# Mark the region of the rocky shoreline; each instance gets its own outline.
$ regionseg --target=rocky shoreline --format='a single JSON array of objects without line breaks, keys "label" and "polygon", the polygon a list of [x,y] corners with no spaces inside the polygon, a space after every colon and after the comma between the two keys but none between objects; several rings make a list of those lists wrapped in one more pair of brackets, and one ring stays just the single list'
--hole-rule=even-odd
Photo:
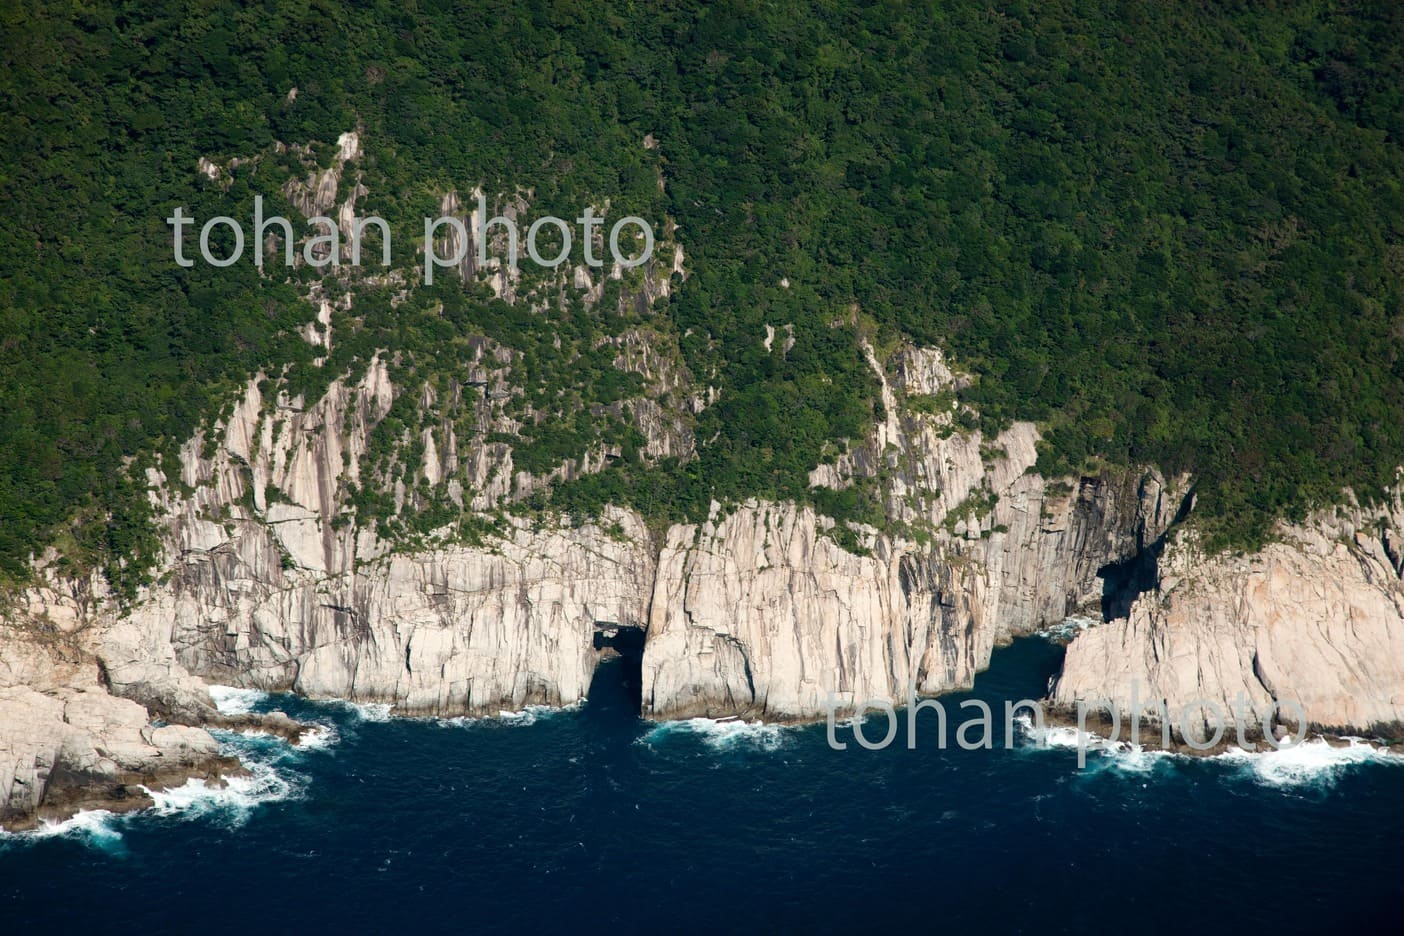
[{"label": "rocky shoreline", "polygon": [[[1253,731],[1274,730],[1278,704],[1299,704],[1310,723],[1344,734],[1387,734],[1404,721],[1404,508],[1399,504],[1319,513],[1252,556],[1203,555],[1184,517],[1192,507],[1191,481],[1143,468],[1048,480],[1033,472],[1039,435],[1032,424],[1015,423],[993,438],[954,428],[951,415],[906,407],[908,396],[933,397],[960,382],[935,349],[900,347],[883,362],[864,346],[881,386],[883,421],[810,478],[816,488],[877,483],[890,524],[841,530],[807,505],[757,500],[712,508],[705,521],[654,528],[633,511],[611,507],[589,522],[499,512],[497,532],[476,543],[443,538],[407,548],[349,520],[361,453],[397,395],[424,389],[395,387],[379,358],[354,383],[337,379],[318,402],[266,398],[257,379],[224,417],[181,448],[180,462],[147,475],[166,553],[156,583],[120,610],[97,574],[74,579],[49,555],[35,562],[35,583],[0,607],[0,812],[13,823],[68,802],[141,803],[132,786],[226,772],[208,727],[269,731],[294,739],[300,729],[284,717],[223,715],[210,703],[208,683],[391,706],[402,715],[469,716],[581,702],[603,652],[599,636],[627,629],[640,638],[641,715],[662,721],[700,716],[791,723],[824,719],[831,699],[841,708],[969,689],[997,646],[1092,607],[1111,619],[1076,634],[1046,702],[1068,712],[1082,699],[1128,705],[1133,687],[1176,712],[1195,699],[1231,707],[1242,692]],[[410,512],[413,485],[456,485],[448,493],[481,492],[473,510],[502,508],[542,479],[503,480],[511,452],[483,461],[466,445],[426,448],[412,485],[385,492]],[[491,378],[507,387],[508,367]]]},{"label": "rocky shoreline", "polygon": [[1247,730],[1260,734],[1305,719],[1313,733],[1404,739],[1404,595],[1396,553],[1400,516],[1397,503],[1381,517],[1344,509],[1314,517],[1308,524],[1281,528],[1279,539],[1252,556],[1204,555],[1191,531],[1176,531],[1161,558],[1154,586],[1135,598],[1126,617],[1085,629],[1069,644],[1063,667],[1050,691],[1051,704],[1071,711],[1081,701],[1091,708],[1131,710],[1134,697],[1145,712],[1163,706],[1174,720],[1189,719],[1200,738],[1214,720],[1232,726],[1239,712]]},{"label": "rocky shoreline", "polygon": [[136,811],[154,805],[148,790],[167,790],[197,778],[214,787],[247,773],[238,760],[223,753],[208,728],[275,734],[295,743],[305,728],[282,713],[226,715],[215,708],[200,684],[193,680],[168,685],[164,698],[154,697],[145,704],[113,694],[106,668],[86,644],[94,636],[89,629],[67,634],[0,624],[0,830],[25,831],[44,821],[63,820],[82,810],[101,809],[116,813]]},{"label": "rocky shoreline", "polygon": [[[1320,730],[1311,726],[1299,742],[1291,731],[1280,725],[1274,731],[1278,746],[1274,746],[1259,727],[1245,728],[1242,734],[1247,746],[1240,744],[1237,728],[1234,724],[1226,725],[1218,742],[1206,744],[1213,736],[1195,736],[1196,744],[1190,744],[1173,724],[1167,745],[1161,722],[1143,718],[1134,748],[1147,752],[1160,752],[1188,757],[1217,757],[1235,749],[1251,754],[1263,754],[1319,742],[1335,748],[1346,748],[1362,742],[1404,757],[1404,734],[1382,734],[1344,730]],[[1132,745],[1129,720],[1123,716],[1118,725],[1104,712],[1089,711],[1081,724],[1087,733],[1089,746],[1112,744]],[[1044,728],[1076,731],[1080,727],[1076,710],[1049,706],[1044,708]]]},{"label": "rocky shoreline", "polygon": [[162,791],[180,787],[192,780],[202,780],[209,789],[223,789],[230,779],[249,775],[245,767],[233,756],[214,756],[197,764],[126,772],[114,776],[83,774],[60,769],[51,772],[47,780],[43,801],[31,810],[0,813],[0,829],[11,833],[30,831],[47,822],[62,822],[82,811],[100,810],[116,814],[137,812],[157,805],[149,790]]}]

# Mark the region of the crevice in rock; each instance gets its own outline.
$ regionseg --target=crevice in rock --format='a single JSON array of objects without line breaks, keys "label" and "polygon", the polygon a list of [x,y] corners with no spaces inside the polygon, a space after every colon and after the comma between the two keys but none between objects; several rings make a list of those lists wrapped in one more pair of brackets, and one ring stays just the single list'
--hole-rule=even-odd
[{"label": "crevice in rock", "polygon": [[[733,636],[717,634],[718,639],[731,644],[741,656],[749,697],[748,706],[754,706],[756,702],[756,690],[749,655],[744,644]],[[840,667],[842,667],[842,656],[840,652]]]},{"label": "crevice in rock", "polygon": [[1386,528],[1381,531],[1380,538],[1381,544],[1397,576],[1404,577],[1404,550],[1400,550],[1400,545],[1396,540],[1391,530]]},{"label": "crevice in rock", "polygon": [[1107,564],[1098,569],[1097,575],[1103,582],[1101,612],[1103,623],[1129,617],[1131,606],[1140,595],[1159,586],[1158,564],[1172,531],[1189,515],[1194,499],[1194,490],[1190,489],[1183,497],[1174,517],[1160,536],[1128,558],[1121,561]]},{"label": "crevice in rock", "polygon": [[1096,575],[1103,580],[1103,592],[1101,602],[1101,615],[1104,622],[1128,617],[1132,604],[1142,594],[1155,588],[1159,581],[1158,562],[1166,541],[1162,537],[1126,560],[1101,566]]}]

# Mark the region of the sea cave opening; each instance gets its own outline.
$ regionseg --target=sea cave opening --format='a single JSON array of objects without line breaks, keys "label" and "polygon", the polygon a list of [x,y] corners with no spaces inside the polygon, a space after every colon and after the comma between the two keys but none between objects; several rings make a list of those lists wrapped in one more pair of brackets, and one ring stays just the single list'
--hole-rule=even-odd
[{"label": "sea cave opening", "polygon": [[593,645],[597,653],[597,663],[588,694],[588,704],[591,711],[603,713],[619,713],[637,717],[642,706],[642,677],[641,668],[645,639],[645,628],[637,626],[616,624],[611,622],[596,622]]}]

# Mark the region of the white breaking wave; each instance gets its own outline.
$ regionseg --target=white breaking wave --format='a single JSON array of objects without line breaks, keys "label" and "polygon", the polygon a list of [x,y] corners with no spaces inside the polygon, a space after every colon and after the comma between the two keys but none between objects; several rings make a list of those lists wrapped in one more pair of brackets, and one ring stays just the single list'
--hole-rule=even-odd
[{"label": "white breaking wave", "polygon": [[497,720],[504,724],[515,726],[528,726],[536,723],[538,719],[538,714],[532,706],[517,712],[503,710],[498,713]]},{"label": "white breaking wave", "polygon": [[[1128,772],[1143,773],[1148,772],[1164,759],[1184,756],[1160,750],[1146,749],[1143,745],[1122,741],[1112,741],[1088,732],[1084,748],[1090,753],[1096,753],[1106,760],[1108,766]],[[1053,749],[1076,750],[1079,745],[1079,733],[1076,728],[1064,726],[1050,726],[1037,730],[1030,715],[1022,714],[1015,717],[1015,723],[1022,735],[1034,744]]]},{"label": "white breaking wave", "polygon": [[334,746],[340,739],[339,735],[334,726],[323,724],[316,724],[310,726],[303,731],[294,747],[299,750],[326,750]]},{"label": "white breaking wave", "polygon": [[249,773],[245,776],[226,778],[223,787],[210,786],[203,778],[191,778],[178,787],[158,791],[143,787],[156,803],[150,812],[161,817],[195,818],[208,817],[228,827],[237,827],[246,822],[260,804],[295,799],[304,792],[307,782],[305,777],[282,768],[293,755],[293,748],[283,739],[270,735],[214,730],[213,734],[219,742],[222,753],[236,756]]},{"label": "white breaking wave", "polygon": [[[1344,743],[1329,742],[1323,738],[1314,738],[1278,750],[1272,749],[1263,741],[1255,752],[1233,747],[1208,759],[1248,775],[1263,786],[1286,788],[1313,784],[1330,785],[1348,769],[1368,764],[1404,766],[1404,756],[1358,738],[1343,739]],[[1200,759],[1193,755],[1148,749],[1125,741],[1111,741],[1088,732],[1085,749],[1091,754],[1097,753],[1099,764],[1121,771],[1145,773],[1163,761],[1185,763]],[[1029,716],[1022,715],[1015,718],[1023,736],[1048,748],[1074,750],[1078,749],[1078,732],[1075,727],[1055,726],[1036,731]]]},{"label": "white breaking wave", "polygon": [[1083,631],[1102,623],[1094,618],[1082,616],[1070,616],[1055,624],[1035,632],[1035,635],[1049,640],[1070,641]]},{"label": "white breaking wave", "polygon": [[556,707],[545,705],[528,705],[519,711],[501,710],[494,716],[458,716],[434,719],[439,725],[460,727],[477,724],[496,724],[514,727],[523,727],[532,725],[543,719],[549,718],[562,713],[578,711],[584,703],[574,703],[568,706]]},{"label": "white breaking wave", "polygon": [[528,726],[536,723],[539,719],[552,716],[563,710],[544,705],[530,705],[519,711],[515,712],[503,710],[499,712],[497,719],[504,724],[515,726]]},{"label": "white breaking wave", "polygon": [[260,804],[290,799],[301,792],[301,785],[266,764],[249,763],[250,776],[228,778],[223,787],[209,786],[203,778],[191,778],[183,786],[162,790],[143,788],[156,802],[150,813],[158,816],[187,818],[210,817],[229,827],[238,827],[245,823]]},{"label": "white breaking wave", "polygon": [[1281,750],[1249,752],[1234,747],[1214,759],[1248,772],[1262,785],[1281,788],[1313,784],[1331,784],[1348,769],[1367,764],[1404,765],[1404,757],[1358,738],[1349,738],[1344,745],[1334,745],[1318,737]]},{"label": "white breaking wave", "polygon": [[687,734],[697,737],[712,749],[723,750],[747,747],[767,751],[776,751],[786,742],[786,728],[780,725],[768,724],[758,721],[746,722],[739,719],[721,720],[699,717],[685,720],[661,722],[636,742],[648,745],[661,741],[675,733]]},{"label": "white breaking wave", "polygon": [[122,835],[116,823],[122,818],[106,810],[83,810],[63,821],[41,820],[36,829],[20,832],[10,832],[0,829],[0,846],[9,841],[19,843],[57,837],[69,837],[99,849],[109,851],[121,848]]},{"label": "white breaking wave", "polygon": [[261,690],[220,685],[212,685],[207,688],[219,712],[227,715],[246,714],[252,712],[255,706],[268,698],[268,693]]},{"label": "white breaking wave", "polygon": [[392,716],[392,705],[388,703],[362,703],[339,699],[333,700],[319,700],[321,704],[342,708],[352,713],[357,721],[369,723],[381,723],[390,721]]}]

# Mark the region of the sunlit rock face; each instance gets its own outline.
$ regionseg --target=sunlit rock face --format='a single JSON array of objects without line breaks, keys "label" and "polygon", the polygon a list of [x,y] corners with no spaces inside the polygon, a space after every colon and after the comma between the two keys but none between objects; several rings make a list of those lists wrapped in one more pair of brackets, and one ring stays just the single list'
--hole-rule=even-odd
[{"label": "sunlit rock face", "polygon": [[1351,509],[1313,517],[1307,524],[1280,528],[1280,539],[1252,556],[1204,555],[1192,535],[1174,536],[1160,563],[1159,586],[1137,597],[1128,616],[1090,629],[1072,641],[1051,698],[1058,705],[1130,711],[1133,695],[1148,713],[1162,706],[1177,734],[1185,724],[1197,739],[1212,733],[1214,724],[1241,726],[1253,733],[1296,729],[1300,711],[1314,729],[1399,736],[1404,720],[1404,596],[1397,550],[1400,512],[1397,508],[1377,517]]}]

